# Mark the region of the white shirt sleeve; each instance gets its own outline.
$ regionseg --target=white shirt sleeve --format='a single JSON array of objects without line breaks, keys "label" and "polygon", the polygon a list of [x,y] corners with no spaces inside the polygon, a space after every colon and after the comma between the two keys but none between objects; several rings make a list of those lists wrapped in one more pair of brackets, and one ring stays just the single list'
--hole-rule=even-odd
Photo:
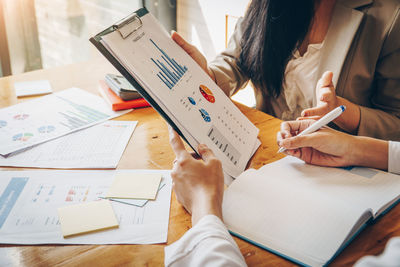
[{"label": "white shirt sleeve", "polygon": [[354,266],[355,267],[399,267],[400,265],[400,237],[396,237],[389,240],[384,251],[381,255],[377,256],[366,256],[360,259]]},{"label": "white shirt sleeve", "polygon": [[[400,237],[395,237],[389,240],[384,251],[381,255],[377,256],[366,256],[360,259],[355,265],[355,267],[375,267],[379,266],[386,267],[400,267]],[[389,141],[388,169],[389,172],[393,173],[400,174],[400,142]]]},{"label": "white shirt sleeve", "polygon": [[179,240],[165,248],[165,266],[234,266],[246,266],[245,261],[236,243],[230,235],[222,221],[217,217],[213,215],[206,215],[193,227],[188,231]]},{"label": "white shirt sleeve", "polygon": [[392,173],[400,174],[400,142],[389,141],[389,146],[388,165],[388,171]]}]

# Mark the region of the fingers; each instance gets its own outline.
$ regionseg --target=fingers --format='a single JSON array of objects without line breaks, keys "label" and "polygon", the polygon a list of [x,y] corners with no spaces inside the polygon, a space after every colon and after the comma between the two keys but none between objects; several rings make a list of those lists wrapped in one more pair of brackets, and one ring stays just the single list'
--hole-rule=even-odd
[{"label": "fingers", "polygon": [[174,41],[190,55],[194,53],[193,52],[197,50],[197,48],[189,43],[180,35],[177,32],[173,31],[171,37]]},{"label": "fingers", "polygon": [[306,109],[301,112],[301,116],[304,117],[321,116],[325,115],[328,111],[327,108],[327,104],[325,103],[321,105],[316,107]]},{"label": "fingers", "polygon": [[177,158],[183,158],[189,156],[188,152],[187,152],[181,139],[177,133],[175,133],[177,132],[170,127],[169,128],[169,140],[172,148]]},{"label": "fingers", "polygon": [[296,118],[297,121],[304,120],[313,120],[315,121],[320,119],[322,117],[320,116],[310,116],[306,117],[300,117]]},{"label": "fingers", "polygon": [[330,102],[334,101],[334,98],[336,95],[334,91],[334,89],[331,85],[331,87],[324,87],[320,89],[319,94],[319,100],[325,102]]},{"label": "fingers", "polygon": [[326,87],[333,86],[332,80],[333,78],[333,73],[331,71],[327,71],[325,72],[324,72],[321,78],[318,82],[319,87]]},{"label": "fingers", "polygon": [[300,127],[300,122],[298,121],[286,121],[282,123],[281,124],[281,130],[282,136],[283,138],[287,138],[292,136],[292,132],[296,132],[299,131]]},{"label": "fingers", "polygon": [[281,123],[281,128],[282,136],[285,138],[291,137],[292,136],[299,132],[303,131],[305,129],[315,122],[315,120],[309,119],[305,120],[287,121]]},{"label": "fingers", "polygon": [[200,144],[198,147],[198,151],[203,160],[206,162],[211,161],[209,160],[214,159],[216,158],[212,150],[209,148],[204,144]]},{"label": "fingers", "polygon": [[199,156],[200,155],[195,152],[191,152],[190,154],[192,157],[193,158],[197,160],[200,160],[202,158]]},{"label": "fingers", "polygon": [[281,146],[287,149],[294,149],[306,147],[312,147],[315,143],[315,139],[311,133],[310,135],[298,136],[293,137],[285,139],[280,142],[280,146]]}]

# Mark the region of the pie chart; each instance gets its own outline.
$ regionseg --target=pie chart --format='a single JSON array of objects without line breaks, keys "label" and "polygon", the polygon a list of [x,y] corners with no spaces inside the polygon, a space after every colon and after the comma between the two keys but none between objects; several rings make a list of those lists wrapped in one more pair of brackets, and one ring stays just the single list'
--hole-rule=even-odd
[{"label": "pie chart", "polygon": [[0,128],[2,128],[6,126],[7,126],[7,122],[2,120],[0,120]]},{"label": "pie chart", "polygon": [[55,130],[55,127],[51,125],[46,125],[48,126],[42,126],[37,130],[41,133],[49,133]]},{"label": "pie chart", "polygon": [[196,105],[196,101],[191,97],[188,97],[189,102],[193,105]]},{"label": "pie chart", "polygon": [[27,114],[18,114],[13,117],[15,120],[24,120],[30,116]]},{"label": "pie chart", "polygon": [[208,122],[212,121],[211,120],[210,116],[207,111],[203,109],[199,109],[200,112],[202,117],[203,117],[204,121]]},{"label": "pie chart", "polygon": [[209,88],[208,88],[204,85],[200,85],[199,89],[201,93],[206,100],[211,103],[214,103],[215,102],[215,98],[213,94]]},{"label": "pie chart", "polygon": [[20,133],[13,136],[13,141],[28,141],[32,136],[33,138],[33,134],[31,133]]}]

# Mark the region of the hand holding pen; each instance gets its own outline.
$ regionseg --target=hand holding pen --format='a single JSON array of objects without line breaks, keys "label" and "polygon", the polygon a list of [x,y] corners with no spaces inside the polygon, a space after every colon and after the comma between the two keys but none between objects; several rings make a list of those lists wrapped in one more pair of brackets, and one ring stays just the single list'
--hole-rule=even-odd
[{"label": "hand holding pen", "polygon": [[[297,136],[301,136],[312,133],[316,131],[325,126],[342,114],[345,111],[346,107],[342,105],[334,109],[328,113],[320,119],[314,123],[297,135]],[[286,150],[283,146],[278,151],[278,153],[282,153]]]}]

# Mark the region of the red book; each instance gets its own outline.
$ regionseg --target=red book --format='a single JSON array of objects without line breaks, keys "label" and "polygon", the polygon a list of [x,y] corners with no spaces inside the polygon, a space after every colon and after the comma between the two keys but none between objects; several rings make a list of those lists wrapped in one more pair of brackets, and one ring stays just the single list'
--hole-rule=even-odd
[{"label": "red book", "polygon": [[106,101],[106,102],[110,104],[112,108],[112,110],[116,111],[121,110],[135,108],[148,107],[151,105],[143,98],[142,98],[126,101],[123,100],[112,91],[108,86],[104,80],[100,80],[99,83],[99,91],[102,96]]}]

